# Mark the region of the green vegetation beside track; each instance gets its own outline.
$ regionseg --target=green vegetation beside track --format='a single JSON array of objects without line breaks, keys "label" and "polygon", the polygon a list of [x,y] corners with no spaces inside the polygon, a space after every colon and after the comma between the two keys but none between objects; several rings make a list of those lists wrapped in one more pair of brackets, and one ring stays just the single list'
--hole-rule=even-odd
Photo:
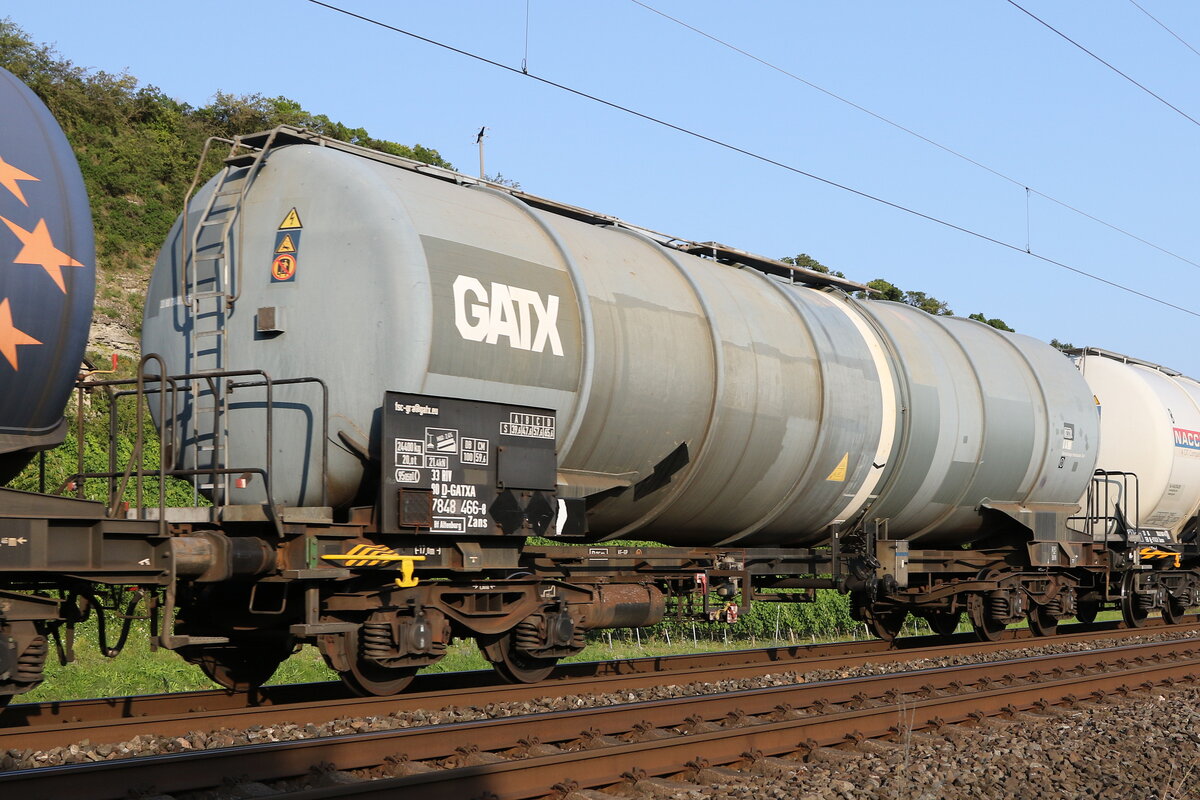
[{"label": "green vegetation beside track", "polygon": [[[805,643],[867,637],[864,627],[846,616],[838,622],[835,617],[846,599],[833,592],[822,592],[816,603],[791,605],[758,604],[751,613],[742,615],[736,623],[666,623],[639,631],[627,629],[592,632],[587,649],[568,661],[594,661],[769,646],[779,644]],[[124,651],[113,660],[100,654],[97,629],[93,618],[77,627],[74,647],[76,662],[61,667],[51,650],[44,683],[15,702],[32,702],[198,690],[216,688],[200,670],[169,651],[150,652],[146,622],[135,622]],[[337,679],[314,647],[303,647],[281,666],[270,683],[277,684],[310,682]],[[489,666],[472,640],[456,640],[445,658],[425,672],[442,672],[483,669]],[[928,633],[922,623],[910,620],[913,633]],[[109,642],[116,638],[110,621]],[[773,635],[778,622],[780,636]]]},{"label": "green vegetation beside track", "polygon": [[[781,636],[774,636],[774,621],[777,611],[782,621],[788,613],[817,615],[810,606],[837,606],[837,593],[821,592],[831,598],[800,606],[758,605],[753,613],[742,616],[737,624],[705,623],[659,626],[637,631],[626,629],[592,632],[587,649],[566,661],[596,661],[868,638],[863,625],[846,618],[846,625],[817,630],[781,628]],[[145,624],[136,622],[125,650],[114,660],[100,655],[94,620],[78,626],[75,645],[77,661],[64,667],[52,655],[48,663],[46,681],[34,691],[16,698],[15,702],[38,702],[199,690],[217,688],[200,670],[169,651],[150,652]],[[270,683],[283,684],[336,680],[337,675],[325,665],[315,647],[303,647],[280,667]],[[484,669],[489,666],[473,641],[456,640],[443,660],[424,672],[445,672]],[[923,621],[909,617],[904,635],[923,635],[931,633]],[[1119,619],[1118,612],[1104,612],[1100,619]],[[965,623],[958,630],[970,630]]]}]

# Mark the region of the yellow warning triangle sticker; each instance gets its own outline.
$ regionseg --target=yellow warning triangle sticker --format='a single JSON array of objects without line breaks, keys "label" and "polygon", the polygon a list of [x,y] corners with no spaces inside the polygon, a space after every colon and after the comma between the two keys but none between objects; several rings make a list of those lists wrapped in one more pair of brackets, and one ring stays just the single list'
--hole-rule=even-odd
[{"label": "yellow warning triangle sticker", "polygon": [[303,228],[295,206],[293,207],[285,217],[279,226],[278,230],[291,229],[298,229]]},{"label": "yellow warning triangle sticker", "polygon": [[290,234],[285,234],[275,252],[278,253],[293,253],[297,251],[294,243]]},{"label": "yellow warning triangle sticker", "polygon": [[846,478],[848,463],[848,451],[842,458],[835,468],[826,479],[827,481],[844,482]]}]

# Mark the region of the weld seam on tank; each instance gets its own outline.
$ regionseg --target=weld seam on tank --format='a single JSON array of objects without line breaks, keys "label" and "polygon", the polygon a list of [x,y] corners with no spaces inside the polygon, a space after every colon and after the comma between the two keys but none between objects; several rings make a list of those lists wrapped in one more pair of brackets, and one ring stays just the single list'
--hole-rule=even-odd
[{"label": "weld seam on tank", "polygon": [[907,420],[907,414],[901,414],[895,364],[898,357],[882,336],[871,318],[867,316],[848,294],[839,291],[834,295],[840,301],[832,304],[843,313],[862,337],[875,366],[879,383],[882,412],[880,438],[872,458],[872,464],[883,463],[883,467],[872,478],[866,479],[859,489],[834,517],[834,521],[846,519],[864,512],[870,505],[873,491],[876,498],[879,494],[876,490],[881,482],[897,440],[898,423],[903,415]]},{"label": "weld seam on tank", "polygon": [[570,426],[557,444],[560,464],[568,460],[570,451],[577,437],[585,416],[584,412],[589,404],[594,377],[595,339],[590,296],[583,276],[570,251],[555,230],[529,205],[513,195],[482,184],[469,184],[470,188],[498,197],[518,208],[542,230],[558,251],[571,281],[580,315],[581,339],[583,354]]},{"label": "weld seam on tank", "polygon": [[606,541],[621,537],[651,523],[665,512],[702,471],[703,463],[710,452],[712,442],[720,421],[721,399],[724,394],[725,383],[724,360],[722,350],[724,340],[717,326],[716,316],[699,286],[687,268],[678,260],[678,256],[653,239],[639,231],[614,224],[612,230],[628,235],[642,242],[652,251],[660,255],[677,270],[692,291],[697,300],[709,329],[713,359],[714,379],[711,384],[713,388],[710,410],[702,439],[685,475],[671,483],[675,485],[648,511],[639,518],[600,540]]},{"label": "weld seam on tank", "polygon": [[[1037,490],[1041,478],[1045,473],[1049,462],[1048,458],[1051,420],[1051,406],[1042,381],[1039,376],[1037,370],[1021,348],[1017,346],[1016,341],[996,330],[996,334],[1011,347],[1026,366],[1032,378],[1032,382],[1037,388],[1038,394],[1041,400],[1043,424],[1041,425],[1043,436],[1039,446],[1042,454],[1037,472],[1032,478],[1028,489],[1020,499],[1021,504],[1027,503]],[[1037,452],[1039,442],[1035,439],[1033,452]]]},{"label": "weld seam on tank", "polygon": [[[881,500],[885,501],[902,473],[911,437],[911,389],[906,371],[902,367],[898,346],[884,325],[868,309],[870,305],[846,295],[845,300],[850,310],[856,311],[859,316],[875,333],[887,355],[890,376],[894,381],[896,402],[895,406],[896,426],[899,435],[895,437],[893,449],[888,455],[888,478],[878,487],[873,499],[869,499],[856,514],[859,519],[870,513],[871,508]],[[846,510],[840,516],[845,519]]]},{"label": "weld seam on tank", "polygon": [[[752,525],[718,542],[718,546],[728,545],[752,535],[774,521],[791,507],[802,490],[806,488],[816,468],[816,455],[820,453],[828,439],[829,424],[819,424],[817,439],[806,460],[807,464],[780,501],[765,515]],[[799,296],[787,286],[756,270],[747,270],[753,275],[765,282],[781,295],[813,342],[815,351],[821,352],[816,345],[817,337],[800,304]],[[816,358],[817,373],[820,384],[820,406],[816,418],[823,421],[826,410],[830,407],[829,388],[824,359]]]},{"label": "weld seam on tank", "polygon": [[[984,449],[987,442],[987,431],[988,427],[986,395],[983,386],[981,374],[974,360],[958,336],[953,333],[952,329],[936,316],[931,316],[931,320],[960,351],[970,368],[974,381],[975,393],[977,397],[976,404],[979,414],[979,440],[969,480],[964,483],[962,489],[957,495],[953,503],[946,503],[945,511],[925,526],[911,535],[913,539],[937,529],[947,519],[957,513],[975,484],[984,455]],[[975,320],[969,321],[990,328],[995,334],[1007,340],[998,330]],[[962,427],[956,427],[956,437],[962,435]],[[914,313],[925,314],[924,312],[914,308]],[[955,414],[961,424],[962,414]],[[956,400],[958,398],[956,381]],[[957,448],[957,437],[954,446]]]},{"label": "weld seam on tank", "polygon": [[[937,466],[937,438],[927,454],[928,464],[912,464],[914,442],[911,430],[921,422],[940,422],[942,415],[941,408],[937,409],[937,415],[931,421],[925,418],[926,406],[919,406],[914,400],[913,389],[909,381],[912,365],[920,365],[921,361],[910,362],[909,353],[915,350],[918,345],[912,345],[904,351],[891,333],[892,328],[902,327],[905,310],[913,308],[904,304],[883,301],[882,312],[891,315],[889,323],[882,322],[884,315],[871,312],[873,318],[886,337],[893,345],[894,359],[893,363],[897,375],[902,377],[907,392],[904,419],[907,434],[894,462],[895,471],[892,475],[892,480],[879,495],[890,520],[911,512],[915,501],[913,494],[926,488],[926,481]],[[896,496],[897,483],[918,474],[920,479],[916,487],[909,487],[903,495]],[[915,329],[927,334],[927,330],[920,325],[920,317],[914,317],[918,322]],[[932,387],[936,392],[939,388],[936,376]],[[938,393],[937,400],[940,405],[941,397]],[[928,440],[920,439],[915,444]],[[920,315],[926,312],[915,311]],[[935,325],[935,330],[942,330]]]}]

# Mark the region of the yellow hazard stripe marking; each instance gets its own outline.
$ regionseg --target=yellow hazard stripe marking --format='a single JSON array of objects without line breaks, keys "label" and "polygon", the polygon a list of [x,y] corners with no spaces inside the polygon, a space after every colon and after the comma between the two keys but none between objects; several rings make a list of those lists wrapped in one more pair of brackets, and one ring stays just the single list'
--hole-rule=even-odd
[{"label": "yellow hazard stripe marking", "polygon": [[375,567],[399,563],[402,578],[396,580],[396,585],[402,588],[408,588],[418,585],[419,579],[414,576],[415,562],[425,560],[426,556],[400,555],[383,545],[356,545],[348,553],[321,555],[322,560],[337,562],[344,562],[345,566],[352,568]]},{"label": "yellow hazard stripe marking", "polygon": [[1181,554],[1176,552],[1160,550],[1152,547],[1145,547],[1139,550],[1139,554],[1144,559],[1167,558],[1174,558],[1174,568],[1179,568],[1181,564]]}]

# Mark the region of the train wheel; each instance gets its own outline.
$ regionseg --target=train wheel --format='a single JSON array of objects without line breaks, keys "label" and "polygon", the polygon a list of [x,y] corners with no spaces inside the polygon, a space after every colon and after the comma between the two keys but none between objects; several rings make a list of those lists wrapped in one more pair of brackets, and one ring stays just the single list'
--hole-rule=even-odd
[{"label": "train wheel", "polygon": [[1166,624],[1178,624],[1182,619],[1187,607],[1185,604],[1179,602],[1172,596],[1168,595],[1161,609],[1161,616]]},{"label": "train wheel", "polygon": [[400,692],[411,683],[419,668],[414,666],[395,667],[383,665],[362,655],[359,635],[361,628],[359,627],[338,636],[337,647],[341,649],[339,663],[348,665],[347,669],[338,671],[340,678],[351,691],[360,696],[389,696]]},{"label": "train wheel", "polygon": [[1144,625],[1149,611],[1139,604],[1134,589],[1136,585],[1136,574],[1131,572],[1124,577],[1121,604],[1122,618],[1127,628],[1138,628]]},{"label": "train wheel", "polygon": [[900,608],[877,610],[869,606],[862,609],[862,618],[870,630],[879,638],[885,641],[892,642],[898,636],[907,617],[908,613],[906,609]]},{"label": "train wheel", "polygon": [[987,605],[984,597],[977,595],[972,595],[968,601],[968,617],[977,636],[981,641],[997,641],[1001,639],[1006,628],[1006,623],[995,619],[987,613]]},{"label": "train wheel", "polygon": [[257,688],[269,680],[282,662],[291,655],[292,649],[290,643],[285,647],[268,643],[235,643],[221,645],[190,646],[179,649],[180,655],[189,662],[198,666],[204,674],[216,683],[232,691],[247,692]]},{"label": "train wheel", "polygon": [[949,636],[955,633],[961,620],[961,614],[957,612],[933,612],[924,617],[932,630],[935,634],[943,636]]},{"label": "train wheel", "polygon": [[1006,628],[1005,623],[990,619],[986,619],[980,622],[972,621],[972,625],[976,634],[981,641],[999,641],[1002,637]]},{"label": "train wheel", "polygon": [[553,670],[559,659],[553,658],[547,659],[534,657],[520,651],[515,647],[513,634],[509,632],[487,643],[480,642],[481,648],[497,673],[510,683],[537,683],[547,678]]},{"label": "train wheel", "polygon": [[1075,617],[1080,623],[1089,624],[1095,621],[1100,609],[1100,603],[1094,602],[1078,601]]},{"label": "train wheel", "polygon": [[1055,636],[1059,620],[1044,607],[1034,605],[1028,613],[1028,620],[1029,628],[1035,636],[1044,637]]}]

